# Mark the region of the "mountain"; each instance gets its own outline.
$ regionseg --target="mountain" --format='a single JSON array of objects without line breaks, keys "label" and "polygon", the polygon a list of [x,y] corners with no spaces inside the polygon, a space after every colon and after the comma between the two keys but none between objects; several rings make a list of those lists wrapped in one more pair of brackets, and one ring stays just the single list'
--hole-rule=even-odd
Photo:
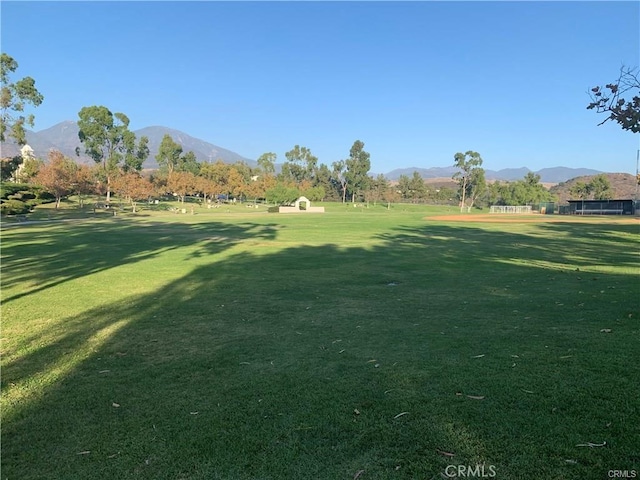
[{"label": "mountain", "polygon": [[[602,172],[596,170],[581,168],[556,167],[552,168],[545,168],[532,173],[540,175],[542,183],[557,183],[566,181],[577,176],[596,175]],[[418,172],[423,179],[442,178],[450,177],[458,170],[454,167],[445,167],[423,168],[411,167],[413,168],[396,169],[386,174],[386,178],[390,180],[398,180],[401,175],[412,176],[414,172]],[[509,168],[496,171],[492,170],[485,170],[485,176],[487,180],[515,181],[523,179],[531,170],[525,167],[519,168]]]},{"label": "mountain", "polygon": [[193,151],[199,162],[214,162],[219,159],[226,163],[244,162],[251,166],[257,166],[256,162],[231,151],[215,145],[200,139],[195,138],[183,132],[169,128],[160,126],[150,126],[134,131],[137,137],[146,136],[149,138],[149,148],[151,152],[149,158],[145,163],[144,168],[157,168],[156,155],[163,137],[166,134],[170,135],[174,141],[182,146],[184,152]]},{"label": "mountain", "polygon": [[[193,151],[199,161],[204,162],[215,161],[219,159],[226,163],[244,162],[251,166],[255,166],[256,162],[230,150],[217,146],[204,140],[193,137],[183,132],[163,126],[150,126],[134,131],[137,137],[145,136],[149,138],[150,155],[142,168],[151,169],[159,167],[155,159],[164,134],[168,134],[183,147],[184,152]],[[82,163],[93,163],[92,159],[84,154],[84,149],[79,141],[77,123],[73,121],[64,121],[49,128],[36,132],[26,130],[27,143],[34,149],[36,157],[45,159],[50,149],[57,149],[67,156],[78,159]],[[566,181],[576,177],[594,175],[604,172],[591,169],[560,167],[546,168],[533,172],[541,176],[541,182],[554,184]],[[384,176],[391,181],[397,181],[402,174],[411,177],[415,171],[424,179],[449,179],[457,170],[454,166],[442,167],[420,168],[416,167],[396,169],[389,172]],[[522,179],[530,170],[525,167],[497,170],[485,170],[486,180],[514,181]],[[17,145],[8,142],[1,145],[0,157],[8,157],[20,154]],[[81,154],[78,158],[75,152],[78,146]],[[282,164],[276,164],[277,171]]]},{"label": "mountain", "polygon": [[[162,139],[165,134],[171,135],[174,141],[182,145],[184,152],[193,151],[200,162],[221,160],[226,163],[235,163],[239,161],[243,161],[250,165],[255,166],[256,162],[231,151],[171,128],[158,126],[152,126],[133,131],[138,138],[145,135],[149,138],[150,155],[142,167],[152,169],[158,167],[155,157]],[[84,146],[79,142],[78,133],[79,129],[76,122],[70,121],[64,121],[49,128],[36,132],[26,130],[27,143],[34,151],[36,157],[46,159],[50,149],[57,149],[67,156],[73,158],[77,158],[83,163],[93,164],[93,160],[84,154]],[[1,144],[1,157],[7,157],[19,154],[20,148],[14,143],[7,142]],[[79,147],[81,153],[80,158],[76,156],[76,147]]]},{"label": "mountain", "polygon": [[558,166],[560,167],[549,168],[545,168],[535,172],[540,175],[542,182],[555,183],[564,182],[575,177],[596,175],[604,172],[596,170],[583,168],[569,168]]},{"label": "mountain", "polygon": [[398,180],[401,175],[412,176],[414,172],[418,172],[423,179],[435,178],[450,177],[458,170],[454,167],[437,167],[425,168],[412,167],[408,168],[395,169],[384,175],[388,180]]}]

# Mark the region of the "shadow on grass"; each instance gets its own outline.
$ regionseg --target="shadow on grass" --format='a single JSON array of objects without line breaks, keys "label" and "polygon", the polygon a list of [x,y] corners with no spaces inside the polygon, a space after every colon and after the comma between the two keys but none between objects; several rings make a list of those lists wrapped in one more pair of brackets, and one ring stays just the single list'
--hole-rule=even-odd
[{"label": "shadow on grass", "polygon": [[3,272],[3,286],[5,290],[17,284],[30,284],[31,288],[19,294],[3,296],[3,304],[11,301],[60,284],[118,266],[150,259],[170,250],[175,250],[192,244],[203,243],[198,254],[209,255],[217,253],[249,238],[275,239],[276,226],[272,224],[231,224],[219,222],[210,222],[194,224],[159,223],[144,223],[134,220],[121,218],[105,222],[93,222],[76,224],[71,228],[67,225],[48,226],[43,233],[38,226],[23,227],[19,233],[12,232],[10,245],[2,248]]},{"label": "shadow on grass", "polygon": [[[68,326],[59,339],[3,367],[5,398],[19,398],[3,410],[3,474],[25,478],[275,478],[352,478],[362,469],[369,478],[438,478],[447,465],[493,464],[501,478],[602,478],[610,468],[634,468],[639,462],[638,412],[629,396],[640,373],[637,366],[637,280],[633,273],[607,274],[592,270],[599,263],[637,267],[637,242],[622,225],[619,231],[594,225],[585,230],[554,224],[523,234],[463,226],[430,225],[381,235],[379,245],[368,249],[334,246],[287,248],[276,253],[244,252],[220,259],[220,244],[202,247],[212,260],[150,295],[124,299],[105,309],[94,309],[64,320]],[[255,235],[273,240],[275,226],[207,224],[190,226],[150,225],[143,228],[127,223],[75,230],[69,237],[54,228],[46,249],[26,251],[35,260],[26,273],[11,271],[23,283],[47,271],[59,283],[139,258],[147,258],[166,248],[179,248],[213,232],[235,243]],[[118,325],[35,397],[15,395],[15,389],[39,388],[29,382],[68,361],[67,356],[83,349],[99,330]],[[76,257],[107,235],[112,249],[94,264]],[[607,440],[607,449],[579,449],[577,444]],[[61,243],[70,251],[61,260],[49,255]],[[605,327],[614,329],[614,336],[599,333]]]}]

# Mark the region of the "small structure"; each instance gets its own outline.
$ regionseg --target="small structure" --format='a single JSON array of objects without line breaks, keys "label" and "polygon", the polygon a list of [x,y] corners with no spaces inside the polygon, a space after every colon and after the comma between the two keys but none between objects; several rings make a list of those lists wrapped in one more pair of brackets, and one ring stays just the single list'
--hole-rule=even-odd
[{"label": "small structure", "polygon": [[279,207],[279,213],[324,213],[325,210],[324,207],[312,207],[310,200],[303,196],[300,196],[295,202],[293,206],[283,206]]},{"label": "small structure", "polygon": [[567,213],[573,215],[633,215],[635,212],[635,208],[634,201],[630,199],[618,199],[614,200],[568,200],[569,206]]},{"label": "small structure", "polygon": [[496,213],[503,214],[532,214],[532,207],[529,205],[512,206],[496,205],[492,205],[490,208],[490,213],[492,214]]}]

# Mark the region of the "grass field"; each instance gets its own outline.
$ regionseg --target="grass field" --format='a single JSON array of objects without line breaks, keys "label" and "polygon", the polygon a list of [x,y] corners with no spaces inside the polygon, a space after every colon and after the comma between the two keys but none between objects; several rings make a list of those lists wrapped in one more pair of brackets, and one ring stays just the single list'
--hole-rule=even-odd
[{"label": "grass field", "polygon": [[607,479],[615,469],[640,472],[639,325],[640,225],[637,220],[553,217],[554,221],[466,222],[434,216],[455,213],[451,208],[407,207],[357,209],[328,204],[326,214],[281,215],[243,208],[196,210],[196,215],[144,211],[140,214],[26,224],[2,228],[2,479],[428,479],[455,478],[459,466],[484,466],[484,475],[499,479]]}]

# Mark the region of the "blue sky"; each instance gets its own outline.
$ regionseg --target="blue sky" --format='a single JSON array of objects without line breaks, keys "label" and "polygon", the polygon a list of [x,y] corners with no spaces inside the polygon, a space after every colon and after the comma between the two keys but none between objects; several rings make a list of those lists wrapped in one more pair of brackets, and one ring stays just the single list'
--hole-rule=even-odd
[{"label": "blue sky", "polygon": [[604,118],[587,109],[589,87],[614,81],[622,65],[640,67],[640,2],[78,2],[13,2],[1,1],[1,48],[20,64],[15,77],[32,76],[46,100],[35,110],[37,131],[65,120],[74,120],[83,106],[102,105],[130,116],[132,130],[155,124],[174,128],[256,160],[264,152],[276,152],[279,162],[294,145],[307,146],[325,165],[347,157],[354,140],[362,140],[371,156],[372,172],[385,173],[395,168],[449,166],[456,151],[476,150],[483,156],[485,169],[528,167],[533,170],[560,165],[634,174],[640,135],[624,132],[614,123],[596,126]]}]

